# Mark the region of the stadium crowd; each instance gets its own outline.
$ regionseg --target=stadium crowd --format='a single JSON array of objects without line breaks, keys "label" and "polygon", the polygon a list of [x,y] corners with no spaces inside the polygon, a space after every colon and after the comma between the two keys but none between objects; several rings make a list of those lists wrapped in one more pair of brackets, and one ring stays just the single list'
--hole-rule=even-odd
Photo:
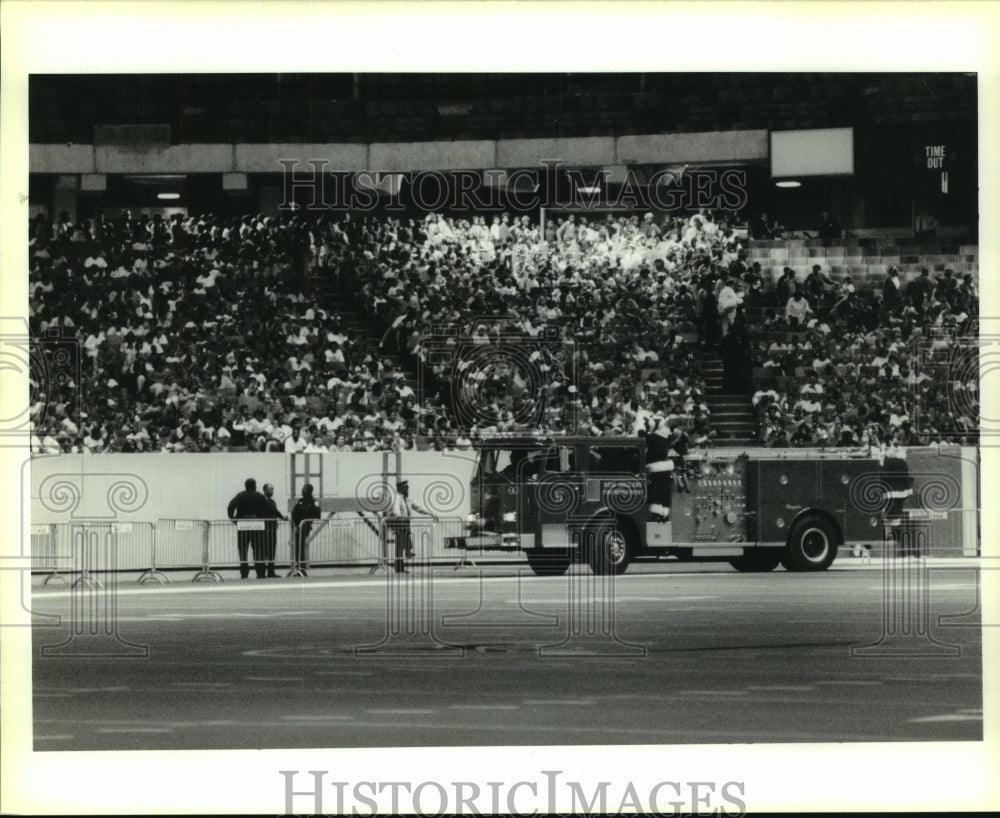
[{"label": "stadium crowd", "polygon": [[740,258],[742,239],[729,223],[702,212],[686,218],[668,216],[658,225],[652,216],[607,216],[593,221],[571,214],[548,220],[544,227],[498,215],[488,227],[483,216],[467,221],[436,214],[404,224],[393,219],[371,225],[367,251],[355,269],[359,308],[366,309],[389,347],[426,376],[425,385],[443,403],[483,430],[509,431],[519,426],[557,433],[574,429],[593,434],[627,434],[649,429],[655,422],[682,424],[701,441],[712,435],[697,347],[711,323],[704,314],[717,314],[716,284]]},{"label": "stadium crowd", "polygon": [[[734,377],[728,365],[753,347],[757,389],[752,399],[762,443],[771,446],[853,445],[895,434],[909,445],[976,433],[975,412],[956,407],[955,390],[974,408],[979,385],[940,374],[937,359],[953,347],[948,337],[969,332],[979,304],[971,276],[921,277],[903,287],[893,270],[881,291],[863,297],[849,280],[834,281],[818,267],[799,285],[788,268],[771,289],[759,264],[747,264],[746,237],[725,214],[555,215],[541,225],[524,216],[499,215],[395,217],[351,213],[220,218],[210,215],[134,216],[126,210],[118,217],[73,223],[64,213],[53,224],[42,214],[30,224],[30,325],[49,356],[68,343],[78,351],[78,372],[61,383],[34,370],[33,447],[37,452],[250,451],[323,452],[470,447],[478,435],[531,429],[547,433],[634,434],[679,425],[699,444],[713,439],[700,348],[719,348],[727,365],[728,391],[749,390],[749,364]],[[933,336],[931,356],[911,368],[910,346]],[[346,320],[335,307],[354,298]],[[920,424],[910,419],[919,400]]]},{"label": "stadium crowd", "polygon": [[[78,349],[79,371],[61,383],[34,370],[33,448],[40,452],[217,451],[221,450],[354,451],[468,447],[477,434],[530,428],[549,432],[632,433],[663,423],[682,423],[704,441],[712,434],[695,344],[718,334],[717,286],[730,268],[744,263],[740,236],[727,221],[704,212],[685,217],[612,216],[592,222],[569,215],[540,226],[525,217],[453,218],[437,214],[410,220],[341,213],[313,220],[299,213],[281,217],[146,216],[122,216],[74,223],[64,214],[53,224],[42,214],[30,223],[30,325],[48,353],[68,343]],[[355,297],[369,327],[349,326],[313,284],[317,277]],[[426,377],[417,394],[409,382],[414,363]]]},{"label": "stadium crowd", "polygon": [[[211,451],[235,448],[294,451],[365,450],[398,443],[403,417],[417,414],[414,398],[401,384],[403,373],[346,328],[339,314],[324,308],[308,289],[304,275],[312,237],[302,221],[246,217],[229,222],[210,218],[133,218],[126,212],[121,219],[49,228],[42,218],[32,224],[30,319],[33,332],[52,345],[53,336],[75,340],[79,353],[79,381],[58,386],[49,378],[38,383],[37,413],[45,410],[35,436],[40,451]],[[77,417],[65,408],[75,402],[83,407]]]},{"label": "stadium crowd", "polygon": [[948,441],[971,443],[978,439],[978,369],[976,342],[979,301],[972,273],[957,279],[950,268],[934,279],[926,267],[904,286],[897,268],[890,267],[881,288],[862,296],[851,280],[833,281],[817,265],[801,285],[787,267],[776,287],[777,309],[768,309],[754,343],[754,362],[760,373],[752,399],[761,442],[767,446],[854,446],[893,442],[907,447]]}]

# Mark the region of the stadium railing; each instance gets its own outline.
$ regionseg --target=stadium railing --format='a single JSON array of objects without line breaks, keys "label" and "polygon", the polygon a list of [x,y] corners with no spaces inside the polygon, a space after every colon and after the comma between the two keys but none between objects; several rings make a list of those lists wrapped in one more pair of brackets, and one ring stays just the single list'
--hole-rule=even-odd
[{"label": "stadium railing", "polygon": [[211,574],[208,564],[208,522],[204,520],[182,519],[159,519],[156,524],[158,549],[157,547],[158,568],[180,569],[198,566],[198,571],[191,581],[219,580]]},{"label": "stadium railing", "polygon": [[60,569],[72,570],[72,556],[68,549],[69,537],[61,536],[62,530],[58,524],[32,524],[30,532],[31,566],[32,572],[46,574],[43,585],[47,585],[51,582],[57,582],[65,585],[69,582]]},{"label": "stadium railing", "polygon": [[44,585],[54,580],[67,583],[67,575],[74,576],[71,587],[84,586],[101,588],[100,575],[125,570],[155,571],[155,542],[156,534],[153,524],[148,522],[133,522],[104,521],[38,525],[31,526],[32,572],[47,574]]},{"label": "stadium railing", "polygon": [[[310,563],[314,565],[333,564],[352,565],[374,563],[373,570],[391,567],[396,555],[396,536],[394,527],[385,517],[378,518],[370,517],[346,518],[331,517],[315,522],[307,538]],[[447,553],[448,543],[464,531],[464,520],[460,517],[442,517],[414,516],[409,519],[410,535],[415,561],[436,561],[452,556]]]},{"label": "stadium railing", "polygon": [[[169,582],[169,573],[193,569],[192,582],[223,582],[222,572],[239,568],[238,536],[241,529],[249,532],[248,564],[262,561],[265,529],[273,525],[275,568],[290,576],[302,575],[308,567],[371,566],[373,571],[392,568],[396,551],[394,527],[383,517],[359,515],[355,517],[331,516],[313,522],[305,538],[306,549],[302,560],[296,559],[295,528],[289,520],[217,520],[162,518],[154,522],[39,523],[31,526],[32,573],[44,575],[43,586],[53,582],[101,586],[96,576],[111,572],[139,572],[138,584]],[[508,558],[517,549],[467,541],[464,518],[456,516],[434,518],[417,516],[409,518],[414,561],[432,563],[459,561],[456,568],[469,564],[467,550],[505,552]]]}]

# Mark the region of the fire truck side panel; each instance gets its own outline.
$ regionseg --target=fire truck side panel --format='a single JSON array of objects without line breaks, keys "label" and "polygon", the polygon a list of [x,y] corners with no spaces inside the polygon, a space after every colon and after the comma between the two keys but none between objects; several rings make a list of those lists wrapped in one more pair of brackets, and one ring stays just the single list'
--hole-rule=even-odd
[{"label": "fire truck side panel", "polygon": [[787,538],[790,524],[803,510],[823,505],[819,492],[820,482],[820,461],[759,460],[749,463],[749,470],[752,476],[749,483],[756,500],[756,538],[759,543],[784,544]]},{"label": "fire truck side panel", "polygon": [[747,540],[746,515],[747,507],[746,496],[747,458],[742,457],[731,460],[708,460],[685,473],[675,473],[671,507],[672,536],[674,544],[725,544],[742,543]]},{"label": "fire truck side panel", "polygon": [[[872,492],[878,488],[879,465],[875,459],[846,459],[824,461],[821,465],[821,495],[827,508],[834,511],[846,543],[879,540],[881,535],[880,527],[872,527],[872,520],[878,518],[877,510],[873,515]],[[874,500],[875,505],[879,505],[879,500]]]},{"label": "fire truck side panel", "polygon": [[818,512],[825,514],[834,522],[843,542],[878,540],[871,526],[872,511],[857,500],[868,485],[872,490],[879,471],[878,462],[872,459],[854,460],[753,460],[749,465],[748,495],[750,504],[755,505],[758,511],[750,529],[759,543],[784,543],[793,522],[803,513]]}]

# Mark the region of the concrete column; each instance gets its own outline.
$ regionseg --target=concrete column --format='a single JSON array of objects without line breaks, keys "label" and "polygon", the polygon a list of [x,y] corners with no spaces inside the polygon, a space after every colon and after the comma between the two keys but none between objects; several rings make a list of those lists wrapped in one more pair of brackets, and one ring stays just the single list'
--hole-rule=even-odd
[{"label": "concrete column", "polygon": [[79,176],[75,175],[62,175],[57,180],[53,190],[52,209],[51,217],[54,222],[63,211],[68,212],[71,220],[75,223],[78,216],[77,202],[80,186]]}]

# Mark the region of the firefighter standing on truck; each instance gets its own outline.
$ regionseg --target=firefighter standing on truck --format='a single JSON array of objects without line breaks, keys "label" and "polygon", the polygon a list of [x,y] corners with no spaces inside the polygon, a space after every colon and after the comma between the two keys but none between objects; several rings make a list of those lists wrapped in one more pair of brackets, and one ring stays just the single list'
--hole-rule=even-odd
[{"label": "firefighter standing on truck", "polygon": [[651,520],[655,522],[665,522],[669,520],[672,490],[672,473],[674,469],[674,462],[670,455],[671,447],[671,433],[667,428],[665,420],[660,419],[654,431],[647,435],[647,469],[649,473],[649,492]]},{"label": "firefighter standing on truck", "polygon": [[686,463],[685,459],[692,446],[690,435],[678,424],[674,422],[669,424],[669,435],[667,439],[668,449],[668,454],[673,462],[680,486],[680,490],[687,491],[685,473]]}]

